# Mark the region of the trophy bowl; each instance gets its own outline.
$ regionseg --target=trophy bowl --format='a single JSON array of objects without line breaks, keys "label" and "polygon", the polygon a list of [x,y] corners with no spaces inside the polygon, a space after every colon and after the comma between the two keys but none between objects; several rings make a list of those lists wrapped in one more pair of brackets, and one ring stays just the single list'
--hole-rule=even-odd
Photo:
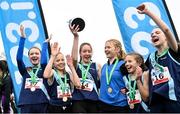
[{"label": "trophy bowl", "polygon": [[85,21],[81,18],[77,17],[77,18],[70,19],[69,23],[72,27],[74,24],[76,28],[77,25],[79,25],[79,29],[78,32],[82,31],[85,27]]}]

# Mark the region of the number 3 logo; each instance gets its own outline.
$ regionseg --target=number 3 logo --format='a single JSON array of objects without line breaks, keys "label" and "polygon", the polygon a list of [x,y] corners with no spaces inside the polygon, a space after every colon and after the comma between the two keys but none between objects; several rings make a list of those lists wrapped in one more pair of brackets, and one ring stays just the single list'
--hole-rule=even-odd
[{"label": "number 3 logo", "polygon": [[[150,35],[151,34],[145,31],[138,31],[139,24],[140,26],[141,24],[140,22],[145,20],[145,15],[141,14],[138,13],[136,8],[134,7],[129,7],[125,10],[124,15],[124,20],[128,27],[134,31],[135,31],[132,36],[131,39],[131,47],[132,47],[134,51],[138,52],[143,55],[145,55],[149,54],[149,48],[145,47],[144,48],[141,44],[140,45],[141,41],[145,41],[150,43],[151,45]],[[146,4],[148,8],[149,9],[154,12],[156,12],[156,13],[159,17],[161,16],[159,8],[154,4],[151,2],[145,2],[142,4]],[[151,26],[155,26],[155,24],[151,18],[149,21],[149,23]],[[140,20],[139,23],[135,21],[136,20],[132,18],[136,18],[135,17]]]}]

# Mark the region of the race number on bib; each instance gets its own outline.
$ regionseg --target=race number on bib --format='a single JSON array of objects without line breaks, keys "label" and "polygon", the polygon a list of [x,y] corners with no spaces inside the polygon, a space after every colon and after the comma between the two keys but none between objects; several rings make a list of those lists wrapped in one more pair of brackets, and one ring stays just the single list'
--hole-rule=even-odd
[{"label": "race number on bib", "polygon": [[92,91],[93,89],[93,81],[88,79],[87,78],[84,82],[81,77],[80,79],[81,85],[82,86],[76,89],[81,89],[87,91]]},{"label": "race number on bib", "polygon": [[165,72],[157,72],[156,70],[152,69],[151,74],[152,83],[153,85],[157,85],[162,83],[167,82],[169,81],[170,77],[169,69],[167,67],[163,67],[163,71]]},{"label": "race number on bib", "polygon": [[31,78],[26,78],[25,85],[25,89],[32,89],[30,88],[40,89],[41,84],[42,86],[43,80],[42,78],[38,78],[36,79],[36,83],[32,83]]},{"label": "race number on bib", "polygon": [[65,88],[64,88],[60,85],[61,86],[57,86],[57,97],[59,98],[68,97],[66,98],[71,97],[72,97],[72,96],[69,84],[66,84]]},{"label": "race number on bib", "polygon": [[127,97],[128,103],[129,105],[132,104],[136,104],[141,102],[142,101],[141,96],[139,92],[139,90],[135,90],[135,95],[134,99],[130,99],[130,92],[125,93],[127,94]]}]

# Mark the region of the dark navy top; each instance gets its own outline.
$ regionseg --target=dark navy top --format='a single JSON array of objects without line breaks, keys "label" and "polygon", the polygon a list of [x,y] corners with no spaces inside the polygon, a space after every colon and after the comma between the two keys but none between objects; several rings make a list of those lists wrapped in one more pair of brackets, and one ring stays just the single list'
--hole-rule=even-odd
[{"label": "dark navy top", "polygon": [[[54,80],[52,84],[53,85],[50,85],[48,92],[50,96],[50,102],[48,102],[52,105],[61,106],[66,106],[71,105],[71,98],[67,98],[69,99],[65,102],[64,103],[61,97],[61,99],[57,97],[57,86],[59,86],[58,82],[56,80],[54,76],[53,79]],[[67,80],[67,85],[68,83],[71,88],[70,83],[70,78],[69,73],[66,72]],[[63,77],[61,78],[64,83],[65,78]]]},{"label": "dark navy top", "polygon": [[[23,80],[21,89],[18,103],[18,106],[23,105],[31,104],[48,103],[48,100],[46,96],[42,90],[41,89],[37,89],[34,91],[33,92],[29,89],[25,89],[25,84],[26,78],[30,78],[30,76],[27,70],[26,69],[25,65],[23,61],[23,53],[25,41],[25,38],[20,38],[19,47],[17,53],[17,63],[19,71],[22,76]],[[46,50],[48,45],[47,41],[46,43],[43,43],[41,63],[41,67],[38,72],[37,74],[38,78],[43,78],[43,79],[43,84],[44,82],[45,87],[47,87],[47,80],[45,79],[43,77],[43,73],[47,63],[47,59],[46,54],[47,54]]]},{"label": "dark navy top", "polygon": [[[82,90],[74,88],[73,95],[73,100],[86,100],[84,99],[88,100],[92,100],[94,101],[98,100],[98,93],[96,92],[99,92],[95,90],[95,89],[94,87],[92,91],[90,91]],[[96,67],[96,63],[92,63],[90,66],[89,72],[91,75],[94,81],[94,83],[97,89],[99,88],[97,88],[98,86],[98,78],[97,80],[98,75]],[[78,78],[82,78],[82,77],[81,69],[80,69],[78,64],[77,71],[76,69],[77,75],[80,77]],[[87,69],[87,65],[83,65],[84,68]],[[92,80],[91,78],[90,80]]]},{"label": "dark navy top", "polygon": [[[177,53],[175,52],[171,49],[169,49],[167,53],[163,56],[157,59],[156,54],[157,56],[157,51],[155,54],[155,58],[156,62],[164,67],[167,67],[169,71],[170,76],[170,80],[166,82],[158,84],[153,86],[152,84],[152,80],[151,79],[150,82],[150,98],[152,98],[153,93],[155,93],[165,98],[176,101],[180,102],[180,46],[178,46],[178,51]],[[150,70],[150,80],[152,77],[152,76],[156,75],[153,71],[154,67],[153,69],[152,60],[150,56],[149,56],[146,62],[147,65]],[[159,76],[158,74],[157,77]]]}]

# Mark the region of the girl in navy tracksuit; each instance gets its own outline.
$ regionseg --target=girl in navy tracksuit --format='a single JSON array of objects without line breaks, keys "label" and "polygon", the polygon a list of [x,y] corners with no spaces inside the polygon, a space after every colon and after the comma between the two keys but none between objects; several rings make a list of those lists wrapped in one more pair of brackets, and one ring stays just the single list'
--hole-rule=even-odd
[{"label": "girl in navy tracksuit", "polygon": [[78,76],[78,79],[74,82],[76,83],[75,86],[73,93],[72,99],[73,101],[72,108],[72,112],[84,113],[97,112],[98,112],[98,105],[99,97],[98,99],[99,89],[99,81],[100,71],[101,67],[100,64],[96,64],[96,63],[91,61],[92,53],[92,48],[90,44],[88,43],[82,43],[80,46],[79,52],[80,56],[80,61],[81,62],[77,63],[78,57],[78,45],[79,37],[77,32],[79,28],[78,27],[77,25],[75,28],[75,25],[71,26],[70,24],[70,29],[73,35],[74,35],[74,39],[72,53],[72,57],[74,61],[74,66],[76,67],[76,71]]},{"label": "girl in navy tracksuit", "polygon": [[159,28],[156,28],[152,31],[151,36],[151,40],[153,44],[157,49],[157,51],[151,54],[150,55],[147,60],[147,65],[149,69],[149,76],[150,74],[149,81],[149,90],[150,110],[152,112],[160,113],[165,112],[180,112],[180,47],[175,39],[173,34],[165,23],[161,19],[148,9],[147,10],[147,6],[143,4],[138,7],[137,8],[139,13],[145,14],[152,18]]},{"label": "girl in navy tracksuit", "polygon": [[124,76],[123,79],[125,83],[127,89],[126,93],[128,98],[128,103],[130,108],[130,112],[132,113],[143,112],[149,112],[149,111],[148,107],[144,101],[144,96],[141,96],[140,89],[142,89],[142,85],[144,90],[145,88],[148,92],[147,82],[148,78],[147,75],[143,75],[148,73],[146,65],[145,65],[143,57],[138,53],[133,52],[135,53],[130,53],[126,55],[125,60],[125,65],[124,63],[121,67],[121,72],[122,72]]},{"label": "girl in navy tracksuit", "polygon": [[[24,63],[23,60],[23,51],[26,38],[25,37],[24,28],[21,24],[20,30],[21,34],[21,36],[17,53],[17,63],[19,71],[22,76],[23,80],[21,89],[18,103],[18,107],[20,108],[21,113],[43,113],[47,112],[48,100],[48,95],[46,90],[47,84],[46,86],[46,81],[43,77],[43,72],[47,63],[46,56],[47,42],[43,43],[42,54],[42,59],[41,57],[41,53],[39,48],[35,47],[31,48],[28,53],[29,57],[30,60],[33,65],[32,67],[26,68]],[[39,66],[40,57],[41,59],[41,63]]]},{"label": "girl in navy tracksuit", "polygon": [[[69,113],[71,112],[71,108],[72,102],[71,103],[72,95],[72,90],[71,85],[73,81],[73,78],[71,74],[65,70],[65,60],[64,55],[60,52],[57,41],[55,43],[51,45],[51,56],[47,66],[46,67],[44,73],[44,77],[48,79],[49,88],[48,86],[48,92],[50,96],[50,100],[48,108],[48,112],[51,113],[69,112]],[[74,67],[72,66],[71,68],[73,69]],[[68,62],[69,58],[67,61]],[[75,72],[75,69],[74,70]]]}]

